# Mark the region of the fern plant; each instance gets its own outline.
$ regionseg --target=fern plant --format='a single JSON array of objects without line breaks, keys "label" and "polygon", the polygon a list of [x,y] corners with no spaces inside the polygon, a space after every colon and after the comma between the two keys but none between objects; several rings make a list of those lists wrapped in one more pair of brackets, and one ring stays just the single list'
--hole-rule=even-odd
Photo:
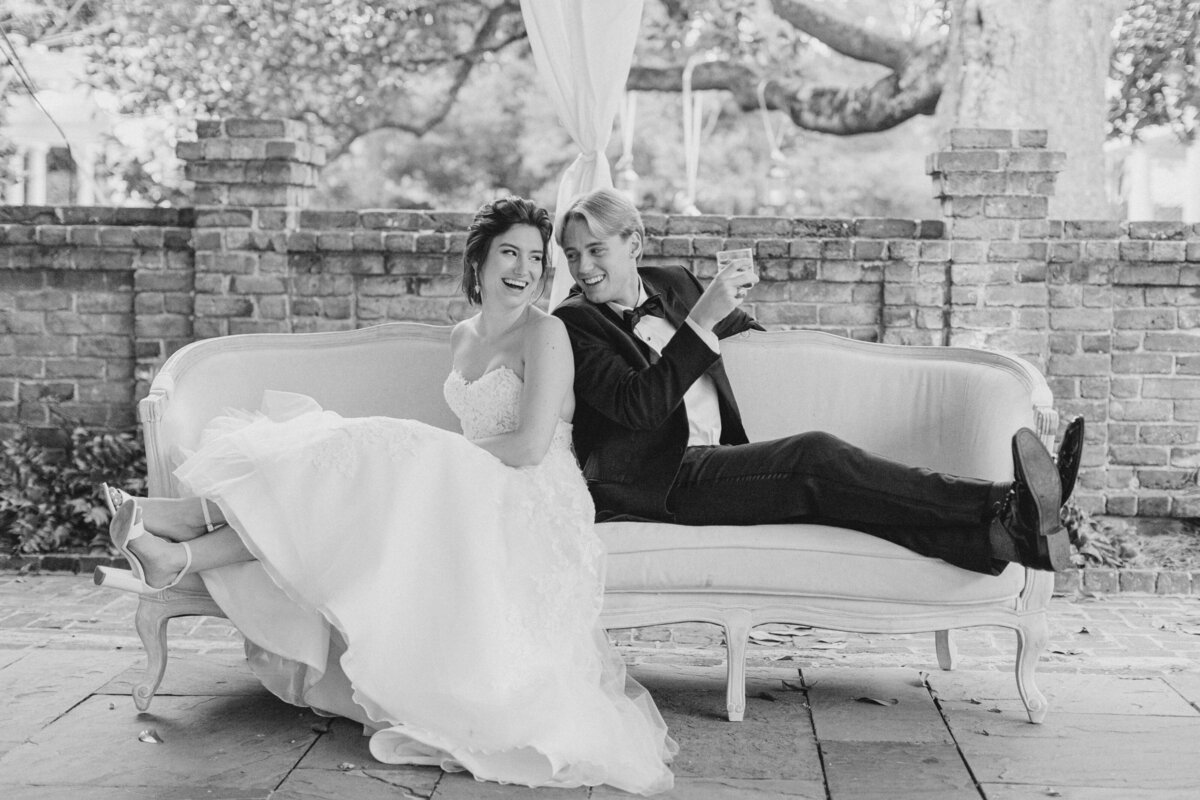
[{"label": "fern plant", "polygon": [[100,481],[108,481],[134,494],[145,494],[146,463],[143,445],[136,435],[126,432],[96,432],[62,417],[57,446],[45,443],[45,437],[25,428],[0,444],[0,545],[5,551],[24,554],[43,553],[70,550],[106,551],[109,547],[106,531],[109,515],[97,488]]}]

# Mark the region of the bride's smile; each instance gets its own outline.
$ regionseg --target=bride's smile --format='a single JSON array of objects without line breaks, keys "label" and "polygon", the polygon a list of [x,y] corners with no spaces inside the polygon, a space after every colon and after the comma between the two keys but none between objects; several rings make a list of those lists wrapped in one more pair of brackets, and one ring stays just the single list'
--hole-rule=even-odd
[{"label": "bride's smile", "polygon": [[538,230],[531,225],[515,225],[492,242],[485,260],[479,267],[481,292],[485,306],[491,305],[488,300],[501,303],[507,307],[523,305],[533,301],[541,291],[545,257],[542,239]]}]

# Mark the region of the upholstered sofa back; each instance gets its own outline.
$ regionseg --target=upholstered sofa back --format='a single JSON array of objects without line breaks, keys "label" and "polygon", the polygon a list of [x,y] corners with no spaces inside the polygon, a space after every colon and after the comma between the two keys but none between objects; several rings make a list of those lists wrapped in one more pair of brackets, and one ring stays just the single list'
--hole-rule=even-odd
[{"label": "upholstered sofa back", "polygon": [[[876,345],[805,330],[745,334],[723,343],[723,353],[752,440],[809,430],[826,430],[868,449],[911,463],[963,475],[999,479],[1012,476],[1008,439],[1023,424],[1051,436],[1054,431],[1050,394],[1041,375],[1018,359],[976,350]],[[455,431],[459,426],[442,398],[442,385],[449,368],[449,327],[407,323],[390,323],[355,331],[307,334],[263,334],[232,336],[199,341],[182,348],[164,364],[139,410],[146,435],[152,494],[176,494],[170,474],[185,452],[196,447],[203,425],[227,408],[258,409],[264,388],[312,395],[322,406],[348,416],[385,415],[412,418]]]},{"label": "upholstered sofa back", "polygon": [[763,440],[809,430],[827,431],[866,449],[907,463],[952,474],[1003,481],[1012,477],[1011,435],[1023,425],[1049,437],[1056,432],[1052,398],[1043,377],[1026,362],[1006,355],[967,348],[901,346],[866,343],[809,330],[744,334],[722,344],[726,365],[751,440]]}]

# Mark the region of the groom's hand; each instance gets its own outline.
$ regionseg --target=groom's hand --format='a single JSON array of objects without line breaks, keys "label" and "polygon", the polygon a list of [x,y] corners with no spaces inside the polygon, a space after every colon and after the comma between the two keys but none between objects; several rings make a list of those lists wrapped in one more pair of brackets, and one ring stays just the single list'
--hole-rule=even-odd
[{"label": "groom's hand", "polygon": [[735,261],[719,271],[704,291],[689,314],[689,318],[703,329],[710,331],[739,305],[743,302],[748,292],[760,280],[750,263]]}]

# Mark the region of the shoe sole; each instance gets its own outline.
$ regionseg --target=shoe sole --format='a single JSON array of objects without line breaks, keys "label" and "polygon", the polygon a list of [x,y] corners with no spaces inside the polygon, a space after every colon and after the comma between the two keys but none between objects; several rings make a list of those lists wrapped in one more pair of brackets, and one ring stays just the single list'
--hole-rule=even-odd
[{"label": "shoe sole", "polygon": [[1013,456],[1018,479],[1024,483],[1033,498],[1037,515],[1037,556],[1040,568],[1058,571],[1070,566],[1070,547],[1068,535],[1060,522],[1061,494],[1061,484],[1057,467],[1037,436],[1032,430],[1023,427],[1013,438]]},{"label": "shoe sole", "polygon": [[1060,445],[1056,462],[1059,473],[1062,496],[1062,503],[1066,504],[1072,493],[1076,482],[1080,465],[1085,428],[1084,418],[1080,415],[1070,422],[1064,432]]}]

